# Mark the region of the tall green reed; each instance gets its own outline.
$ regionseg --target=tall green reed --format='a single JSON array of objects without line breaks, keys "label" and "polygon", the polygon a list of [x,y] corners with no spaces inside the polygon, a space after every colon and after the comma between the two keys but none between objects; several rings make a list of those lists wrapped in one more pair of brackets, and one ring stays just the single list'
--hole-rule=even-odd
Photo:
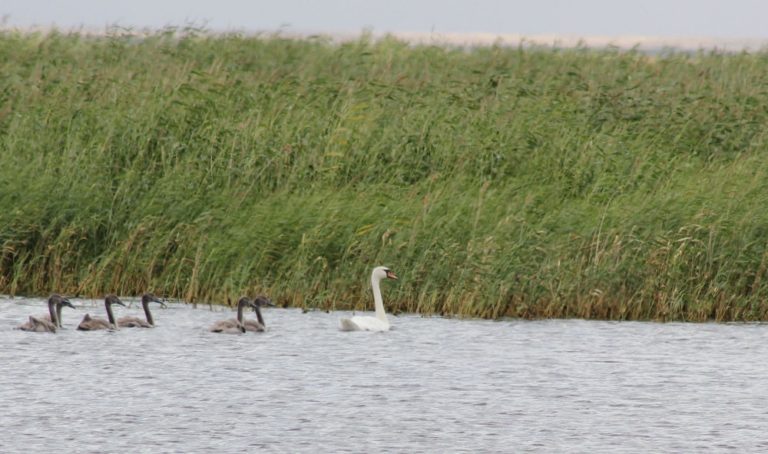
[{"label": "tall green reed", "polygon": [[159,31],[140,38],[116,29],[105,38],[63,33],[38,34],[2,33],[0,41],[0,291],[14,293],[138,293],[147,289],[192,301],[226,302],[242,293],[267,292],[284,305],[327,309],[370,308],[367,277],[373,265],[388,264],[402,277],[385,291],[392,310],[480,317],[568,317],[677,320],[761,320],[766,318],[765,159],[768,89],[768,61],[764,54],[666,53],[656,55],[610,50],[485,47],[469,49],[410,45],[390,38],[333,44],[321,38],[298,40],[274,36],[213,35],[198,31]]}]

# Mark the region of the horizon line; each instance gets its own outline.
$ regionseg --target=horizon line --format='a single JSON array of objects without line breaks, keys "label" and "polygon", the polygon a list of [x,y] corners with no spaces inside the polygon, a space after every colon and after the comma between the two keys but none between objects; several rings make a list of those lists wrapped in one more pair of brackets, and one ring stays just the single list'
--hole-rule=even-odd
[{"label": "horizon line", "polygon": [[214,35],[239,34],[250,36],[271,35],[297,39],[324,38],[340,43],[352,41],[368,36],[374,39],[382,39],[390,37],[417,45],[440,45],[464,47],[513,46],[538,46],[558,48],[609,48],[651,50],[668,49],[675,49],[687,51],[710,50],[720,50],[732,52],[768,50],[768,38],[730,38],[707,36],[669,36],[647,35],[584,35],[572,33],[548,33],[538,34],[471,32],[435,32],[379,31],[364,29],[358,32],[317,30],[293,30],[286,28],[256,30],[236,29],[217,29],[194,25],[169,25],[162,27],[127,26],[116,24],[99,27],[81,25],[66,27],[56,25],[42,26],[16,26],[0,23],[0,32],[41,33],[61,32],[66,33],[80,33],[90,36],[106,36],[113,30],[122,30],[137,36],[148,35],[170,29],[176,29],[180,31],[197,31]]}]

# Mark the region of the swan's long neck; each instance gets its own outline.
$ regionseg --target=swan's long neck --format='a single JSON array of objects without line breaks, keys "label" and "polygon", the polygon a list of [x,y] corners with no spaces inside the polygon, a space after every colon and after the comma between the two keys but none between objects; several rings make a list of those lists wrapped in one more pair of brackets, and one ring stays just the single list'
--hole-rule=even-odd
[{"label": "swan's long neck", "polygon": [[51,317],[51,322],[52,322],[54,326],[59,326],[58,317],[57,311],[54,302],[49,300],[48,304],[50,317]]},{"label": "swan's long neck", "polygon": [[113,328],[117,327],[111,305],[110,303],[106,303],[105,305],[109,323]]},{"label": "swan's long neck", "polygon": [[154,322],[149,307],[149,303],[147,302],[142,302],[143,307],[145,314],[146,320],[150,325],[154,325]]},{"label": "swan's long neck", "polygon": [[374,298],[375,310],[376,318],[384,322],[388,322],[388,320],[384,308],[382,296],[380,288],[380,279],[375,276],[371,276],[371,281],[373,292]]},{"label": "swan's long neck", "polygon": [[239,303],[238,306],[237,316],[237,320],[241,325],[243,322],[243,311],[245,304]]}]

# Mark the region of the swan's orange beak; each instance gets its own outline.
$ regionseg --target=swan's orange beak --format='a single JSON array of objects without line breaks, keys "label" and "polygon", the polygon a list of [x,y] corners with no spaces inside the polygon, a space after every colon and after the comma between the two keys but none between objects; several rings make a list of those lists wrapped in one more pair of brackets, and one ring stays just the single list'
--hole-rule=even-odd
[{"label": "swan's orange beak", "polygon": [[397,280],[398,278],[392,271],[388,270],[386,271],[386,275],[388,279],[392,279]]}]

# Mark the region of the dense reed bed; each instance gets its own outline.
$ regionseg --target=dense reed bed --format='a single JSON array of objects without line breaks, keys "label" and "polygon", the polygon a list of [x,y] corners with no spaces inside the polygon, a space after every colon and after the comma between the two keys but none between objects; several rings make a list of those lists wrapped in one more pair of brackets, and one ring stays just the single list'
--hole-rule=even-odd
[{"label": "dense reed bed", "polygon": [[768,54],[697,54],[492,47],[469,49],[409,45],[390,39],[333,44],[320,38],[302,40],[162,31],[139,38],[118,31],[96,38],[73,33],[25,34],[3,31],[0,41],[0,292],[45,294],[54,290],[71,294],[138,294],[146,290],[199,302],[223,302],[243,293],[266,292],[282,305],[328,309],[369,308],[368,274],[372,265],[388,264],[402,279],[383,290],[391,310],[487,317],[570,317],[673,320],[764,320],[768,318],[768,148]]}]

